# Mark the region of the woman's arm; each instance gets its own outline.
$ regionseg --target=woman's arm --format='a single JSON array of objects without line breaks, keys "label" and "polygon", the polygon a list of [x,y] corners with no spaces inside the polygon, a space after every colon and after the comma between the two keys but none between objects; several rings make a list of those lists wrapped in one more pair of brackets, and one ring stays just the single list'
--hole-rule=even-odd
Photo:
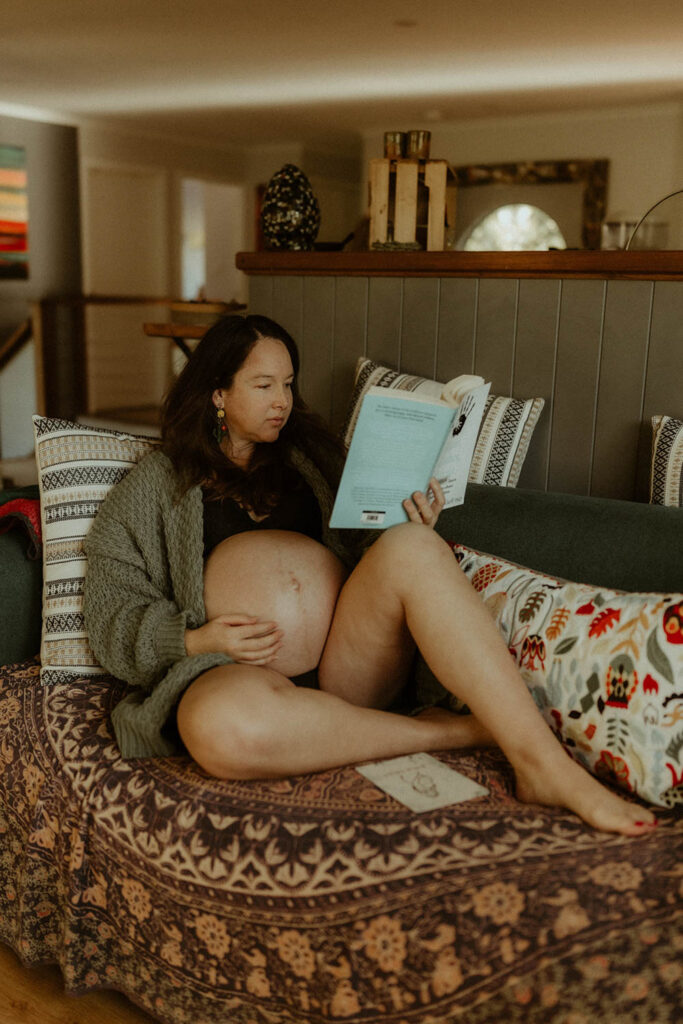
[{"label": "woman's arm", "polygon": [[[84,612],[89,641],[95,655],[106,670],[132,684],[149,689],[162,677],[171,665],[186,655],[184,636],[188,626],[187,612],[179,607],[172,591],[167,568],[164,564],[165,546],[160,537],[154,558],[143,556],[139,539],[104,503],[85,542],[88,561],[84,591]],[[150,520],[156,518],[150,510]],[[153,529],[161,529],[156,522]]]},{"label": "woman's arm", "polygon": [[129,563],[124,563],[115,558],[95,554],[89,556],[84,595],[84,611],[90,646],[101,665],[112,675],[149,690],[174,663],[186,655],[184,637],[188,618],[175,603],[156,589],[144,572]]}]

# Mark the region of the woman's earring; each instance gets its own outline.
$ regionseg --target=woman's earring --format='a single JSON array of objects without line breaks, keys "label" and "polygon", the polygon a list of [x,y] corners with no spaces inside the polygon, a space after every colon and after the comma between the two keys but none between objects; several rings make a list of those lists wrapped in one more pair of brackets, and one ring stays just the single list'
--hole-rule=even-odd
[{"label": "woman's earring", "polygon": [[216,413],[216,421],[214,426],[213,435],[217,444],[220,445],[226,433],[227,429],[225,422],[225,412],[223,408],[217,408]]}]

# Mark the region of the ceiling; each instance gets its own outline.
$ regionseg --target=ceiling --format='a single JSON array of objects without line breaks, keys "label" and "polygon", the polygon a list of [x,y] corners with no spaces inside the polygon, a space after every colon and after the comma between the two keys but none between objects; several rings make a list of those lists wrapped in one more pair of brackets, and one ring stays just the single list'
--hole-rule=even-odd
[{"label": "ceiling", "polygon": [[683,99],[683,0],[383,0],[23,0],[4,6],[0,42],[0,114],[79,123],[85,119],[225,146],[299,141],[332,147],[360,139],[361,134],[392,128],[420,127],[457,119],[579,109]]}]

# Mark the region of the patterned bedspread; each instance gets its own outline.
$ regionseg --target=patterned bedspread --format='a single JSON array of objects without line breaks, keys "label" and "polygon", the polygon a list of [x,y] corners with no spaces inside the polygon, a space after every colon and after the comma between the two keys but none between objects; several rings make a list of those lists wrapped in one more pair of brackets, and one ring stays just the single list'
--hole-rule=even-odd
[{"label": "patterned bedspread", "polygon": [[415,814],[402,807],[351,768],[267,783],[214,781],[185,758],[122,761],[112,739],[108,713],[123,691],[121,684],[105,679],[41,689],[34,662],[0,670],[0,939],[13,947],[27,964],[57,961],[72,993],[103,986],[120,990],[160,1020],[174,1024],[321,1024],[338,1020],[366,1024],[501,1024],[582,1024],[602,1019],[628,1024],[672,1024],[679,1020],[683,975],[683,820],[665,811],[656,835],[633,840],[594,833],[569,814],[516,803],[508,765],[495,750],[438,756],[489,788],[490,796],[435,812]]}]

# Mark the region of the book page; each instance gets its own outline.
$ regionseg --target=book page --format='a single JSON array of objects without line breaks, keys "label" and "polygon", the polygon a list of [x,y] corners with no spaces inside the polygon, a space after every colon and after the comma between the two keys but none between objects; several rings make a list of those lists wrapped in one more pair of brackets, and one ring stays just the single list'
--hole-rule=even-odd
[{"label": "book page", "polygon": [[439,481],[444,492],[446,509],[462,504],[464,500],[469,471],[491,383],[483,383],[466,394],[457,410],[435,467],[433,474]]},{"label": "book page", "polygon": [[468,778],[426,752],[398,757],[355,767],[357,771],[389,795],[414,811],[423,812],[472,799],[488,794],[489,790]]},{"label": "book page", "polygon": [[352,528],[385,528],[408,519],[401,502],[417,490],[425,491],[453,418],[453,409],[438,400],[430,399],[424,400],[405,392],[394,392],[384,387],[370,390],[363,400],[344,469],[330,523],[331,527]]}]

